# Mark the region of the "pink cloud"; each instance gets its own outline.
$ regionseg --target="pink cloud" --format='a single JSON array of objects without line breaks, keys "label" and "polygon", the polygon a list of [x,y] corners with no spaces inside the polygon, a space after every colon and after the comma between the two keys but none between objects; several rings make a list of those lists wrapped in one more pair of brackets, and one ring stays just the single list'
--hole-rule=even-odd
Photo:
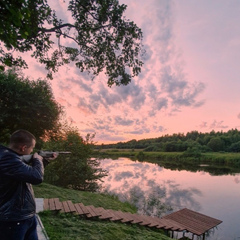
[{"label": "pink cloud", "polygon": [[[96,132],[96,141],[103,142],[157,137],[161,135],[196,130],[227,130],[239,125],[240,114],[236,116],[236,112],[240,112],[237,104],[240,100],[239,90],[240,86],[238,64],[240,60],[239,54],[240,50],[240,30],[236,26],[236,22],[240,22],[240,15],[236,13],[236,8],[232,7],[223,1],[211,4],[207,1],[199,1],[193,4],[186,0],[182,0],[181,4],[177,1],[169,0],[157,1],[151,0],[147,1],[139,0],[121,0],[120,2],[128,5],[126,17],[133,20],[142,28],[146,53],[144,57],[144,63],[141,74],[137,77],[127,86],[107,88],[105,75],[101,74],[92,81],[90,76],[86,73],[81,73],[72,65],[63,67],[54,75],[54,79],[51,83],[55,97],[59,103],[65,107],[68,118],[84,132],[88,131]],[[34,78],[45,76],[45,70],[35,61],[29,58],[30,68],[25,73]],[[52,4],[62,19],[70,19],[65,10],[66,3],[50,0]]]}]

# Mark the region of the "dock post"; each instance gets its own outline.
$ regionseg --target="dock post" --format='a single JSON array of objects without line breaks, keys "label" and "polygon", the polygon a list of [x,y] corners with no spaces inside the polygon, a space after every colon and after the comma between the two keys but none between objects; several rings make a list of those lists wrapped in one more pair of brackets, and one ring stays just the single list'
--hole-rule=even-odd
[{"label": "dock post", "polygon": [[203,240],[205,240],[205,232],[203,235]]}]

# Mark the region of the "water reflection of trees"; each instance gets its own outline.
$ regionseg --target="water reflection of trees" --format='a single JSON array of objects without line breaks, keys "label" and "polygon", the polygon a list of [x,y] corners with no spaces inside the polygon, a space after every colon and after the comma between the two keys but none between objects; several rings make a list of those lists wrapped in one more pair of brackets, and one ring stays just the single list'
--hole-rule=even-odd
[{"label": "water reflection of trees", "polygon": [[189,189],[182,189],[175,184],[164,185],[160,186],[153,186],[149,191],[145,192],[140,186],[136,185],[129,188],[129,186],[126,181],[123,186],[127,190],[124,192],[116,192],[108,188],[107,192],[118,196],[121,201],[125,201],[129,202],[137,207],[139,213],[142,214],[152,216],[156,216],[160,217],[165,215],[169,213],[186,207],[187,208],[197,211],[200,211],[201,207],[200,203],[194,199],[195,195],[201,195],[201,192],[198,190],[193,188]]},{"label": "water reflection of trees", "polygon": [[160,217],[169,213],[174,210],[175,211],[184,208],[188,208],[197,211],[201,210],[201,205],[194,197],[202,195],[202,192],[195,188],[182,189],[181,186],[174,181],[170,180],[166,181],[161,184],[157,183],[155,178],[157,174],[162,171],[162,167],[148,164],[149,165],[144,165],[141,163],[134,162],[125,166],[125,170],[120,171],[122,165],[114,163],[114,168],[111,164],[106,167],[109,173],[108,180],[107,179],[108,184],[105,184],[105,191],[118,196],[120,200],[129,202],[137,207],[139,213],[151,216],[156,216]]},{"label": "water reflection of trees", "polygon": [[[199,162],[181,161],[175,161],[159,159],[149,158],[147,159],[137,159],[140,162],[146,162],[158,164],[158,165],[167,169],[174,170],[182,171],[183,170],[194,172],[203,171],[207,172],[211,175],[213,176],[230,175],[234,175],[238,173],[240,173],[240,166],[238,165],[229,165],[221,163],[214,163],[206,161],[199,164]],[[136,161],[136,158],[137,157],[129,157],[132,161]],[[118,159],[119,156],[118,156],[114,159]]]},{"label": "water reflection of trees", "polygon": [[166,195],[166,189],[158,186],[154,186],[151,190],[152,191],[145,192],[138,186],[132,186],[134,187],[130,188],[128,193],[126,194],[128,195],[126,200],[135,205],[138,209],[139,213],[151,216],[161,216],[165,213],[172,210],[171,206],[167,205],[164,201],[164,199]]},{"label": "water reflection of trees", "polygon": [[199,211],[201,210],[201,206],[199,202],[198,202],[193,198],[196,196],[202,196],[202,194],[200,190],[196,188],[182,189],[181,188],[179,184],[177,184],[173,181],[168,181],[168,187],[169,191],[168,196],[166,199],[166,203],[167,202],[174,208],[178,208],[174,210],[177,210],[186,207],[195,211]]},{"label": "water reflection of trees", "polygon": [[166,169],[182,171],[183,170],[194,172],[202,171],[207,172],[211,175],[213,176],[230,175],[234,175],[238,173],[240,173],[240,168],[238,167],[220,164],[214,164],[206,162],[207,163],[204,162],[201,164],[196,163],[182,162],[162,160],[152,159],[153,160],[148,159],[147,162],[149,162],[157,164],[162,167],[166,168]]}]

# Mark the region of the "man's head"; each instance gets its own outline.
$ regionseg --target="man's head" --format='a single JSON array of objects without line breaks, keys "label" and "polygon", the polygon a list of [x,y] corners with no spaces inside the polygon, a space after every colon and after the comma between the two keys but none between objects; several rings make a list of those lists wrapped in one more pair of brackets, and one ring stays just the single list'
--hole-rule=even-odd
[{"label": "man's head", "polygon": [[36,142],[36,139],[34,135],[29,132],[25,130],[17,130],[11,135],[10,139],[10,143],[9,147],[13,150],[19,154],[23,155],[27,155],[30,154],[35,146]]}]

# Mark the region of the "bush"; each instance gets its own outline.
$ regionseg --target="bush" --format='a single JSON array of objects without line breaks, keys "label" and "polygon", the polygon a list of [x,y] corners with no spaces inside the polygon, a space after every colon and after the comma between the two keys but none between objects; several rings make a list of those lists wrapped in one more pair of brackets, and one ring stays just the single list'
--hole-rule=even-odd
[{"label": "bush", "polygon": [[63,112],[62,107],[56,102],[49,82],[39,79],[35,81],[24,77],[19,73],[13,70],[5,72],[0,71],[0,134],[0,142],[4,144],[8,143],[10,135],[15,131],[19,129],[25,129],[31,132],[37,139],[37,146],[38,148],[41,142],[39,138],[43,137],[50,131],[55,131]]},{"label": "bush", "polygon": [[220,151],[224,149],[224,141],[219,137],[213,137],[215,138],[211,138],[207,145],[208,147],[212,149],[212,151],[216,152]]},{"label": "bush", "polygon": [[143,159],[144,161],[145,155],[141,150],[140,152],[138,152],[137,156],[136,156],[138,160],[142,161]]},{"label": "bush", "polygon": [[230,145],[232,146],[229,147],[229,151],[232,152],[240,152],[240,141],[237,142]]},{"label": "bush", "polygon": [[185,157],[189,157],[200,158],[201,156],[202,155],[200,150],[196,147],[190,147],[185,151],[183,152],[183,156]]},{"label": "bush", "polygon": [[92,151],[92,140],[93,136],[88,135],[85,140],[80,136],[77,130],[71,129],[64,134],[56,141],[50,140],[44,145],[49,149],[53,149],[61,151],[69,151],[72,153],[67,156],[60,156],[48,165],[45,172],[45,178],[47,182],[58,186],[71,188],[73,189],[87,191],[97,191],[99,188],[98,182],[102,177],[106,176],[106,172],[100,168],[98,168],[100,163],[97,159],[92,159],[90,158]]}]

